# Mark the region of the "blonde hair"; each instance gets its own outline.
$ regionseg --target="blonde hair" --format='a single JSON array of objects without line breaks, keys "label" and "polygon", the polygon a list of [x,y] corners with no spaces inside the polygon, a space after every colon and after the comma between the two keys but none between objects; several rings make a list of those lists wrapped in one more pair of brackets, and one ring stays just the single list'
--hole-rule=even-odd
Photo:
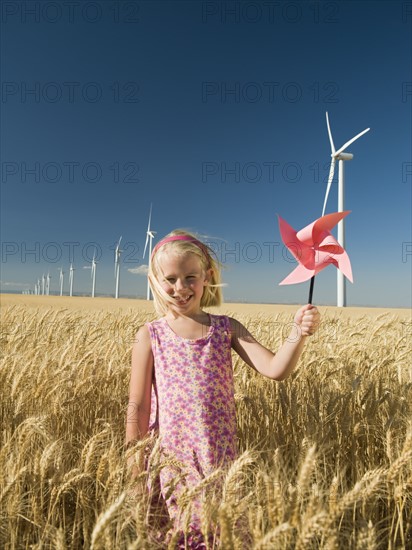
[{"label": "blonde hair", "polygon": [[[168,295],[162,287],[160,283],[163,277],[163,273],[160,266],[160,261],[163,255],[167,252],[173,251],[173,253],[183,256],[187,254],[193,254],[197,256],[204,272],[211,270],[211,276],[207,285],[205,286],[200,305],[202,307],[218,306],[222,303],[221,278],[220,273],[221,265],[211,248],[202,242],[193,234],[180,229],[176,229],[164,237],[155,247],[152,256],[149,269],[148,276],[150,286],[154,299],[154,303],[156,311],[159,315],[165,315],[174,301],[172,297]],[[167,240],[168,238],[178,236],[184,237],[183,240]]]}]

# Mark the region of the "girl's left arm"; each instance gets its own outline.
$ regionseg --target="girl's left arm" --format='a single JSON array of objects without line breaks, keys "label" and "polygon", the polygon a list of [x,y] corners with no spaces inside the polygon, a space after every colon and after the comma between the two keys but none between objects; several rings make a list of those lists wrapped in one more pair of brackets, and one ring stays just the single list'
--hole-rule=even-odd
[{"label": "girl's left arm", "polygon": [[288,337],[284,342],[276,354],[261,345],[241,323],[231,318],[232,334],[232,347],[247,364],[265,376],[275,380],[283,380],[289,376],[295,367],[302,352],[307,337],[315,333],[319,325],[320,319],[320,315],[316,307],[308,304],[298,310],[295,315],[293,327]]}]

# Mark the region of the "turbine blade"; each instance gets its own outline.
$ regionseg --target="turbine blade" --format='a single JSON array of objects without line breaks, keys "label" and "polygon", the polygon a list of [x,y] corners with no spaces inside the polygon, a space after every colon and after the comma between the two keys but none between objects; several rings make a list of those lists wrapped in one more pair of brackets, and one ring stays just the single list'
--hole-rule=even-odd
[{"label": "turbine blade", "polygon": [[143,255],[143,260],[145,257],[146,251],[149,238],[149,232],[146,233],[146,238],[144,250]]},{"label": "turbine blade", "polygon": [[326,112],[326,117],[328,133],[331,147],[332,154],[335,154],[335,148],[333,140],[329,121],[328,112]]},{"label": "turbine blade", "polygon": [[326,208],[327,201],[330,190],[334,176],[334,173],[336,161],[334,157],[332,157],[329,174],[328,179],[327,187],[325,196],[323,208],[322,212],[322,216],[324,216]]},{"label": "turbine blade", "polygon": [[121,236],[117,244],[114,252],[115,262],[115,266],[116,266],[119,260],[120,252],[120,245],[122,238],[122,236]]},{"label": "turbine blade", "polygon": [[150,238],[151,232],[150,227],[151,223],[152,209],[152,202],[150,206],[148,225],[146,235],[145,248],[144,246],[143,259],[144,259],[147,247],[149,236]]},{"label": "turbine blade", "polygon": [[118,262],[118,253],[119,243],[118,243],[115,249],[114,254],[114,276],[116,279],[116,274]]},{"label": "turbine blade", "polygon": [[360,137],[370,130],[370,128],[368,128],[358,134],[343,145],[334,155],[336,157],[342,152],[351,144]]}]

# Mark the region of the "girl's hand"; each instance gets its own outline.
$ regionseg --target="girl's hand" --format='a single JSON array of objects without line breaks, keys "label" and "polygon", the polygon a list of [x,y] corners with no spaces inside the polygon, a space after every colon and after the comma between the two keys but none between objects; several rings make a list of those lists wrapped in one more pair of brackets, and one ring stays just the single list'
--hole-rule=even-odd
[{"label": "girl's hand", "polygon": [[135,461],[135,456],[129,457],[127,462],[129,479],[129,486],[127,490],[127,497],[130,502],[133,503],[144,497],[147,492],[147,476],[146,472],[139,467]]},{"label": "girl's hand", "polygon": [[134,504],[147,498],[148,494],[148,489],[144,479],[141,476],[139,479],[135,479],[134,484],[128,487],[126,491],[127,495],[127,499],[130,503]]},{"label": "girl's hand", "polygon": [[299,309],[295,315],[294,321],[298,326],[302,336],[309,336],[314,334],[317,330],[319,326],[320,322],[320,314],[316,307],[310,304],[307,304]]}]

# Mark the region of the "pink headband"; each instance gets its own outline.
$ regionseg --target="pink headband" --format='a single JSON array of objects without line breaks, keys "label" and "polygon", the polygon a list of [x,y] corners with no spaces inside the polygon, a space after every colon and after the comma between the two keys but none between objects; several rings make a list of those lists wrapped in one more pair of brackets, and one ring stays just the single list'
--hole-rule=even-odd
[{"label": "pink headband", "polygon": [[165,238],[158,243],[153,250],[152,255],[152,259],[159,248],[160,248],[165,244],[169,242],[178,241],[184,241],[191,242],[197,246],[209,260],[209,255],[207,249],[205,245],[195,238],[187,235],[174,235]]}]

